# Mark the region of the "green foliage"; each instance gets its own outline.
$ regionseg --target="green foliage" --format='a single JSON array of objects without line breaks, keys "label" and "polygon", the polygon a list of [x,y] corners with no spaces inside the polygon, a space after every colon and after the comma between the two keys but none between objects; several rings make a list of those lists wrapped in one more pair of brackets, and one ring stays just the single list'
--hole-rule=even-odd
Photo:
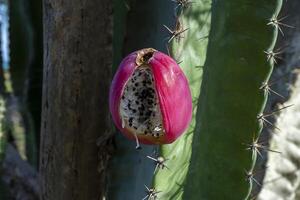
[{"label": "green foliage", "polygon": [[251,144],[260,134],[263,122],[256,117],[263,112],[267,98],[266,90],[260,89],[264,81],[268,81],[273,68],[272,58],[268,61],[264,51],[271,51],[274,47],[278,31],[275,26],[267,26],[268,20],[278,15],[281,5],[281,0],[254,1],[250,0],[229,0],[227,1],[213,1],[212,8],[212,17],[207,56],[204,68],[200,99],[198,105],[196,131],[193,141],[191,162],[186,183],[184,187],[184,199],[209,199],[226,199],[237,200],[248,198],[254,180],[245,174],[245,170],[252,172],[257,156],[255,151],[246,151],[246,144]]}]

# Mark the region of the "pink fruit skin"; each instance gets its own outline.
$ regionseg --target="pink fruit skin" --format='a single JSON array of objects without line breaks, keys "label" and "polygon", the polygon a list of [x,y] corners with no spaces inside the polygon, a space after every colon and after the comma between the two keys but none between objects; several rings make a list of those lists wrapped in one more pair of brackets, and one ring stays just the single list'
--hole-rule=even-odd
[{"label": "pink fruit skin", "polygon": [[[153,56],[147,61],[153,74],[156,93],[159,100],[159,104],[162,114],[163,124],[165,131],[164,137],[156,138],[150,135],[138,135],[139,141],[145,144],[166,144],[174,142],[186,129],[191,121],[192,113],[192,100],[188,82],[183,72],[175,61],[167,55],[158,51],[154,51]],[[136,63],[137,56],[139,51],[135,51],[123,59],[114,77],[110,90],[110,95],[109,99],[110,105],[110,110],[114,121],[119,130],[125,135],[131,139],[135,139],[133,133],[129,130],[125,128],[122,128],[122,123],[119,112],[119,107],[122,94],[123,91],[127,82],[135,70],[138,66]]]}]

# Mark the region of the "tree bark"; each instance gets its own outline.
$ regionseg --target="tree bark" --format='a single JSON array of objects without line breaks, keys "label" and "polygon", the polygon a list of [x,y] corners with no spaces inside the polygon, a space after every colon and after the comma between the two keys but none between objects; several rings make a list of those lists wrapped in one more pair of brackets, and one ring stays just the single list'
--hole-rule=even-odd
[{"label": "tree bark", "polygon": [[74,0],[70,1],[56,0],[44,0],[44,68],[41,137],[40,167],[41,179],[41,200],[97,200],[105,198],[106,182],[106,165],[111,154],[112,146],[111,140],[112,130],[108,107],[108,95],[111,78],[112,52],[112,0]]}]

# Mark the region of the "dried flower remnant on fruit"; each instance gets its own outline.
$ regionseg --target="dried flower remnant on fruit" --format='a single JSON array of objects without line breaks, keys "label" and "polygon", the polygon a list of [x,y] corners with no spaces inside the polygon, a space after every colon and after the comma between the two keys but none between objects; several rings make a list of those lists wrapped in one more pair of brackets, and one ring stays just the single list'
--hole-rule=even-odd
[{"label": "dried flower remnant on fruit", "polygon": [[158,198],[158,193],[162,192],[160,191],[158,191],[154,188],[149,188],[145,185],[144,185],[147,190],[146,193],[147,195],[141,200],[157,200]]}]

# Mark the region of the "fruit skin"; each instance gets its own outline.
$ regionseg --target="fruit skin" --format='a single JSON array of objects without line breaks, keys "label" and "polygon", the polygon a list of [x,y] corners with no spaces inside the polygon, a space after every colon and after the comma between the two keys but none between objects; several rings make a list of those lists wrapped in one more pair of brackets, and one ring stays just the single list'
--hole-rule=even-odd
[{"label": "fruit skin", "polygon": [[[184,74],[176,62],[172,58],[165,54],[150,48],[146,48],[129,54],[121,63],[114,77],[110,90],[110,95],[109,99],[110,105],[110,110],[114,121],[119,130],[126,136],[131,139],[134,139],[134,133],[126,128],[122,128],[122,122],[119,111],[120,102],[122,94],[127,82],[137,67],[143,64],[148,64],[153,74],[155,89],[162,115],[163,125],[165,132],[163,136],[156,138],[150,135],[137,135],[140,142],[146,144],[166,144],[171,143],[177,139],[185,130],[188,126],[191,120],[192,112],[192,100],[188,82]],[[143,55],[148,53],[152,54],[151,58],[144,60]]]}]

